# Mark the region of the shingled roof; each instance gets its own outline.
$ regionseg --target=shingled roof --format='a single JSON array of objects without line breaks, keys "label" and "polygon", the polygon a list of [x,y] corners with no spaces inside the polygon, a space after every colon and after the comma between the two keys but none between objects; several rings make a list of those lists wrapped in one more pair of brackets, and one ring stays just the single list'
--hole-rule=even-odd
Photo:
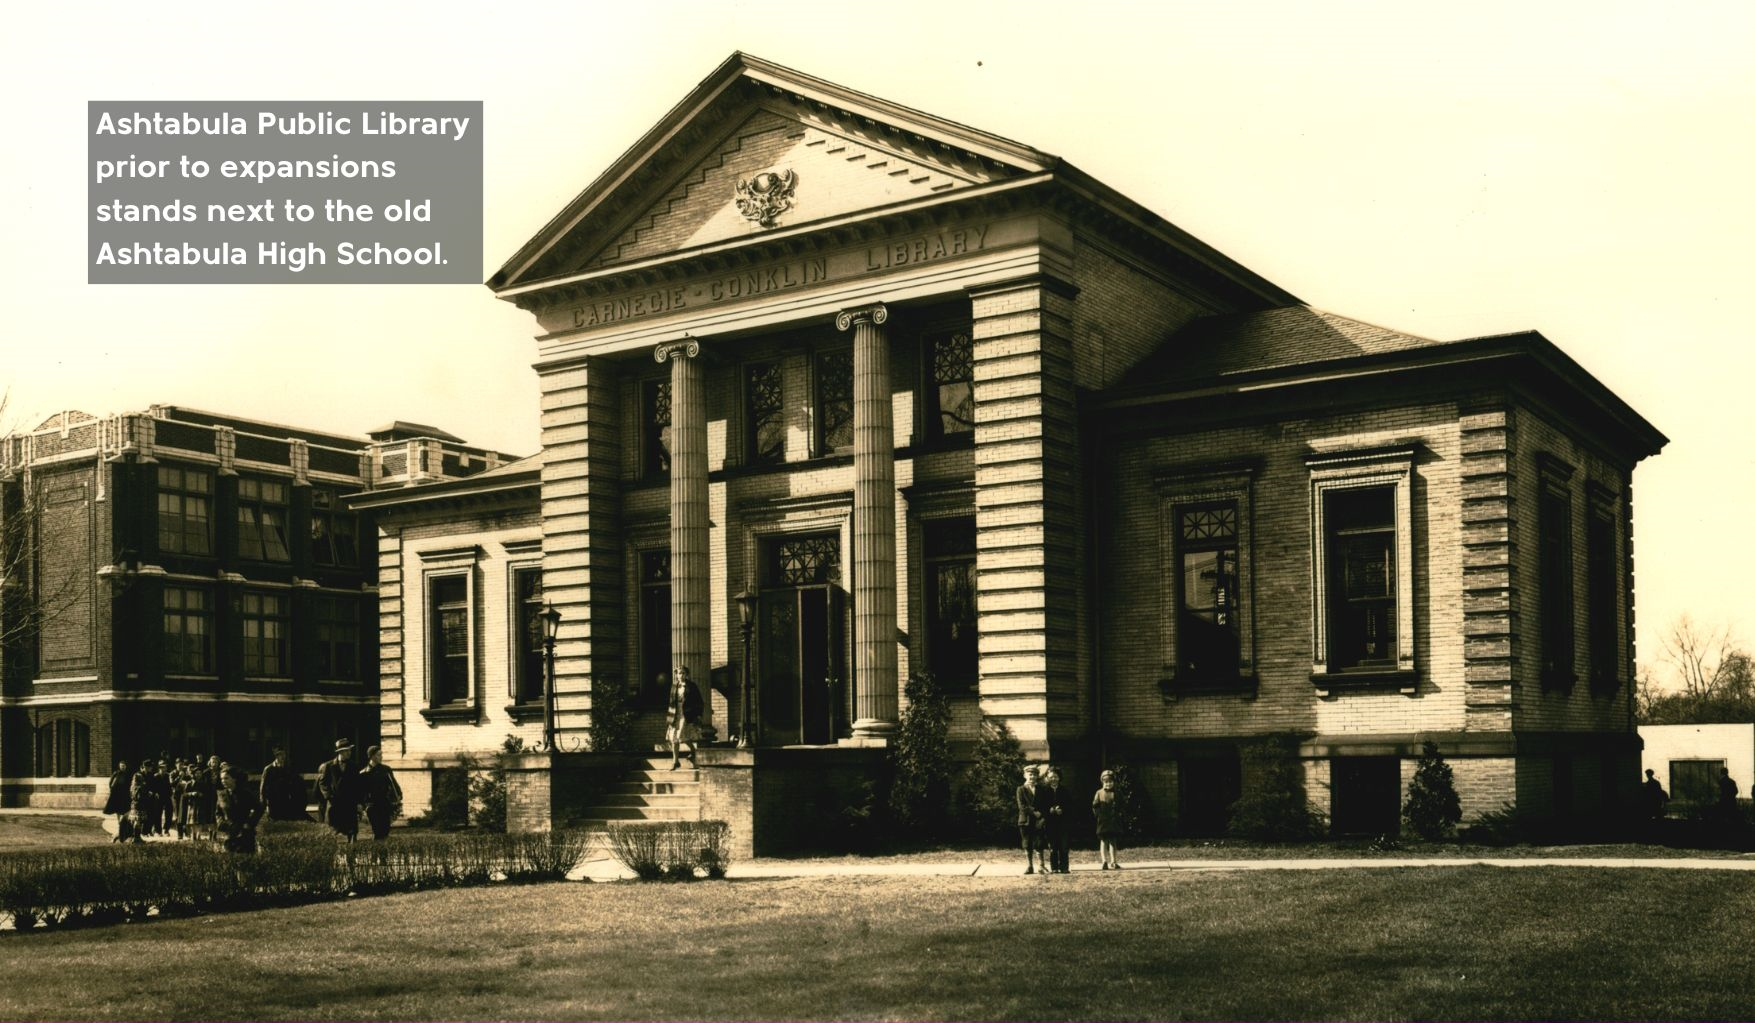
[{"label": "shingled roof", "polygon": [[1127,376],[1126,387],[1193,384],[1359,357],[1437,347],[1448,343],[1408,334],[1300,305],[1246,313],[1203,317],[1186,325]]}]

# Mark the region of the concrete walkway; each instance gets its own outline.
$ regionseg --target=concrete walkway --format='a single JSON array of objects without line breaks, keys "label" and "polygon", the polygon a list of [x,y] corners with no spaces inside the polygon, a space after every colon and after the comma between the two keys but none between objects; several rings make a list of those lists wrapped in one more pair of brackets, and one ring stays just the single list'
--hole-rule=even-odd
[{"label": "concrete walkway", "polygon": [[[1597,858],[1571,857],[1487,858],[1427,858],[1399,857],[1217,860],[1150,860],[1125,863],[1118,875],[1142,871],[1222,872],[1232,871],[1364,869],[1481,866],[1507,867],[1640,868],[1651,869],[1755,871],[1755,856],[1735,858]],[[1023,868],[1015,861],[970,860],[947,862],[829,862],[761,860],[733,865],[726,875],[732,879],[760,879],[844,876],[900,877],[912,876],[1023,877]],[[571,877],[598,881],[633,879],[635,875],[612,858],[597,857],[584,861]],[[1072,874],[1107,874],[1095,863],[1073,863]],[[1052,884],[1058,877],[1039,874],[1034,876]]]}]

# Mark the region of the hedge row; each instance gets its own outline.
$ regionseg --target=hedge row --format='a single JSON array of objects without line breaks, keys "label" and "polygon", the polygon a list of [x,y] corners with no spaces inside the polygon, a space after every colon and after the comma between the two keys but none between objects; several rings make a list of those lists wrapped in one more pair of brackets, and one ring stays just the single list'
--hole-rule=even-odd
[{"label": "hedge row", "polygon": [[356,894],[372,894],[505,881],[515,883],[564,879],[585,853],[589,837],[579,832],[513,834],[400,832],[388,841],[345,845],[325,827],[314,825],[277,825],[263,833],[258,853],[237,855],[212,844],[192,842],[23,851],[0,855],[0,910],[19,931],[44,926],[114,923],[132,919],[257,908]]},{"label": "hedge row", "polygon": [[642,880],[694,880],[698,875],[720,880],[730,865],[727,822],[720,820],[646,821],[610,824],[606,830],[611,853]]}]

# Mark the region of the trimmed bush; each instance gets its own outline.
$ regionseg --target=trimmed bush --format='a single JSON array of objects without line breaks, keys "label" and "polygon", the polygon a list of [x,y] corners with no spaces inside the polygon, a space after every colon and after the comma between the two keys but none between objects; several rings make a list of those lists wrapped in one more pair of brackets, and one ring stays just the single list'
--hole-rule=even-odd
[{"label": "trimmed bush", "polygon": [[1426,740],[1403,808],[1403,819],[1416,834],[1429,841],[1437,841],[1450,835],[1461,820],[1460,799],[1454,784],[1453,770],[1444,760],[1436,743]]},{"label": "trimmed bush", "polygon": [[1300,738],[1294,734],[1280,732],[1243,745],[1240,750],[1245,789],[1232,808],[1228,828],[1231,835],[1267,842],[1287,842],[1304,841],[1319,837],[1327,830],[1326,816],[1309,805],[1304,785],[1303,766],[1299,756]]},{"label": "trimmed bush", "polygon": [[559,832],[536,835],[424,832],[405,833],[383,842],[347,844],[321,824],[276,823],[264,828],[257,854],[234,854],[215,844],[193,842],[17,852],[0,855],[0,914],[9,916],[17,929],[111,923],[148,917],[255,908],[334,897],[350,892],[363,895],[427,888],[485,884],[495,880],[531,881],[563,879],[584,854],[589,838],[582,832]]},{"label": "trimmed bush", "polygon": [[694,880],[697,870],[714,879],[723,879],[731,861],[728,843],[729,826],[721,820],[686,821],[638,821],[609,824],[607,834],[612,854],[641,880]]}]

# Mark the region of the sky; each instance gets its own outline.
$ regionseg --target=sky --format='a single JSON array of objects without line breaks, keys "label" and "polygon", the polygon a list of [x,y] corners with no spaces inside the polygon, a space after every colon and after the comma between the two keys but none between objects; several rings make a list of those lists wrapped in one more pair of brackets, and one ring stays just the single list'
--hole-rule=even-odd
[{"label": "sky", "polygon": [[437,425],[474,443],[522,455],[537,449],[536,323],[480,285],[87,285],[85,259],[86,104],[91,100],[479,100],[483,102],[485,278],[735,49],[1057,154],[1317,307],[1435,339],[1539,329],[1665,433],[1671,445],[1634,474],[1639,659],[1662,675],[1660,636],[1684,612],[1755,643],[1755,556],[1742,519],[1755,504],[1755,414],[1746,294],[1755,276],[1755,3],[1485,2],[1445,9],[1402,2],[1073,4],[959,5],[911,0],[855,5],[755,3],[216,4],[160,3],[14,6],[0,35],[0,82],[12,102],[1,124],[0,189],[8,198],[0,256],[0,379],[9,427],[31,426],[64,407],[100,414],[179,404],[354,434],[398,418]]}]

